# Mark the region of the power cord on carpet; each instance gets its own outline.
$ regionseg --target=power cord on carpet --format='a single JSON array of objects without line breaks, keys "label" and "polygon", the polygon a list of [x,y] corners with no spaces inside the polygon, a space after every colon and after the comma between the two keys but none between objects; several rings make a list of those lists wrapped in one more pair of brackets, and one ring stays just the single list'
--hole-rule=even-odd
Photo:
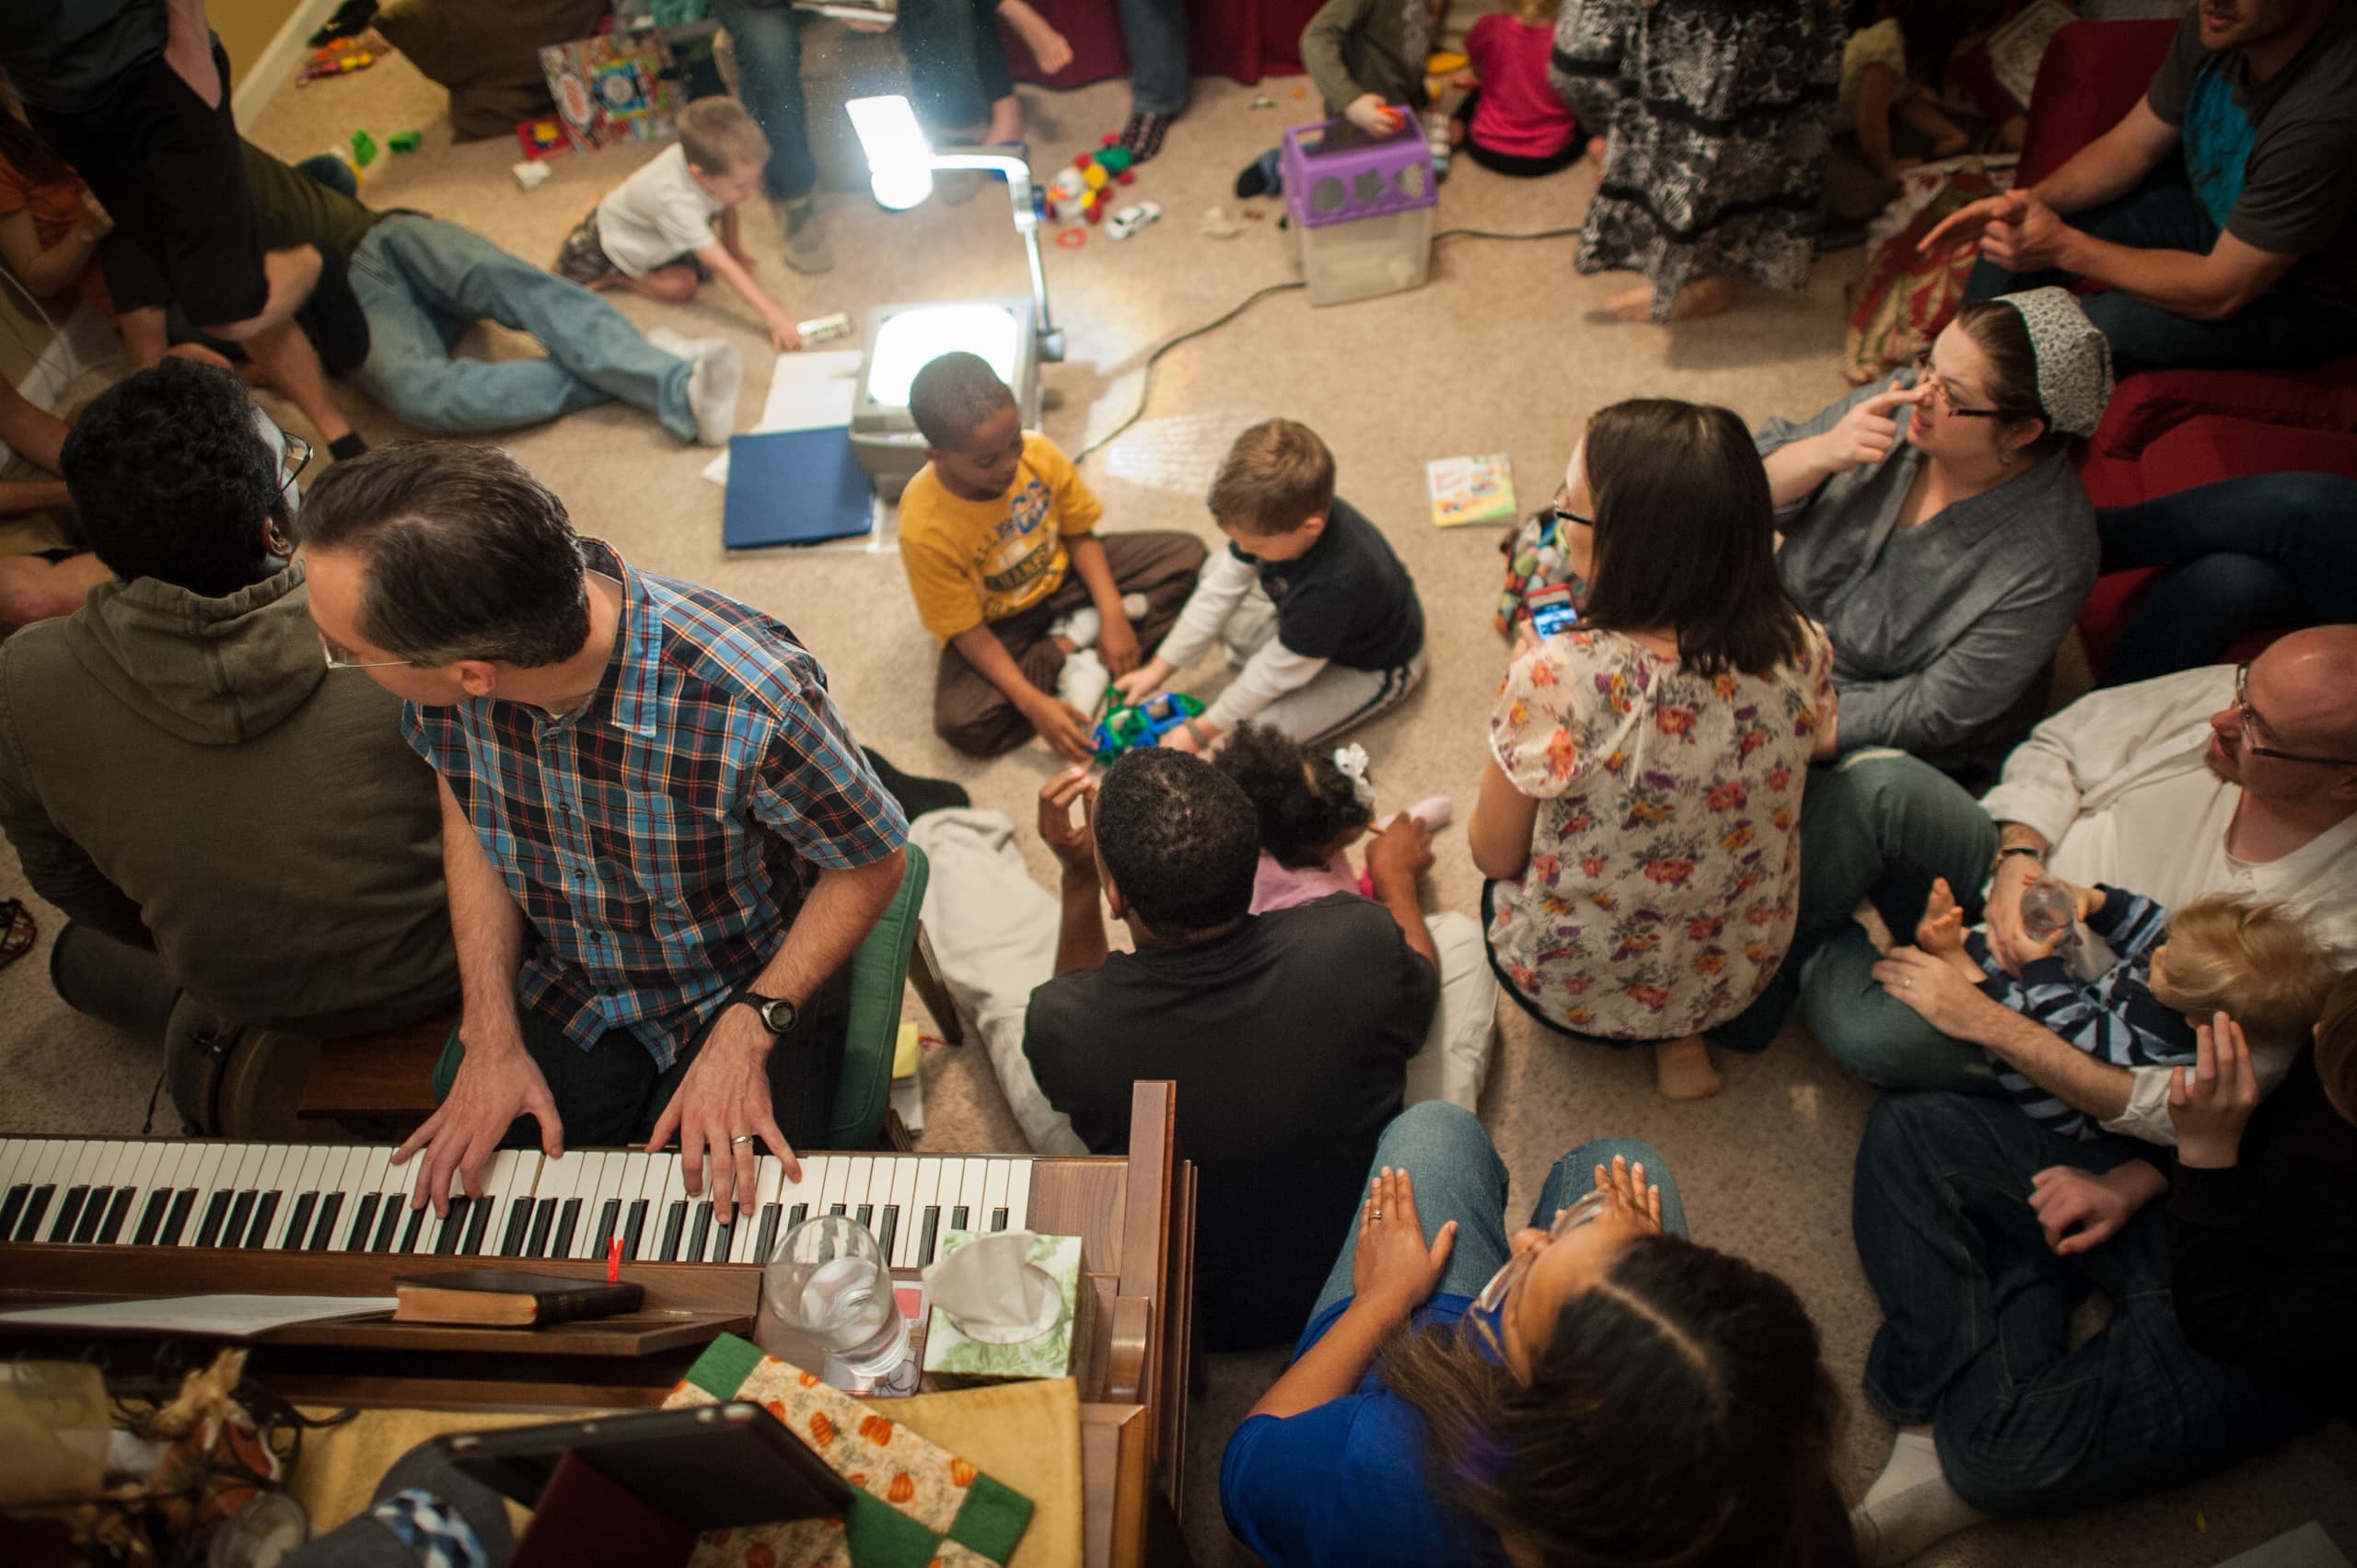
[{"label": "power cord on carpet", "polygon": [[[1137,404],[1117,426],[1085,445],[1072,459],[1075,465],[1112,443],[1140,421],[1150,402],[1155,367],[1166,354],[1184,343],[1205,335],[1236,319],[1260,300],[1274,294],[1305,288],[1306,282],[1295,281],[1264,285],[1213,319],[1166,340],[1152,350],[1142,366],[1143,378]],[[1434,234],[1433,243],[1456,238],[1505,240],[1536,240],[1566,238],[1582,232],[1578,226],[1527,233],[1455,228]]]}]

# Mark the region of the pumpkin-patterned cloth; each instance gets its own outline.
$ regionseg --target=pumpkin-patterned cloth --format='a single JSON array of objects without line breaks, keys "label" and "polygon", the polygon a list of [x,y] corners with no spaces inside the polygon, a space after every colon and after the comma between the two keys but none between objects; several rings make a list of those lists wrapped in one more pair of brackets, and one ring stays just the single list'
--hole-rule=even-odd
[{"label": "pumpkin-patterned cloth", "polygon": [[1775,975],[1790,943],[1797,907],[1800,806],[1817,721],[1830,690],[1831,649],[1820,629],[1807,625],[1802,657],[1761,678],[1736,672],[1704,677],[1618,633],[1580,630],[1548,638],[1512,664],[1490,721],[1492,757],[1506,781],[1538,804],[1528,863],[1519,876],[1490,884],[1489,945],[1500,973],[1545,1017],[1573,1033],[1621,1041],[1669,1040],[1736,1016]]},{"label": "pumpkin-patterned cloth", "polygon": [[665,1402],[667,1410],[738,1400],[759,1403],[815,1450],[853,1487],[853,1505],[845,1516],[709,1532],[700,1541],[690,1568],[997,1568],[1010,1556],[1030,1519],[1033,1504],[972,1465],[808,1373],[764,1354],[747,1340],[724,1334],[701,1356]]}]

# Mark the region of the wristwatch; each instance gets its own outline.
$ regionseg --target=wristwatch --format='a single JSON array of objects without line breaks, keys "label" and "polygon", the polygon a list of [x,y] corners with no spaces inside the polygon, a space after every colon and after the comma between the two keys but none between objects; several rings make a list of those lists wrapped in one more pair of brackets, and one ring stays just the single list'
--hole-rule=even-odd
[{"label": "wristwatch", "polygon": [[733,1000],[749,1007],[766,1029],[774,1036],[783,1037],[794,1028],[799,1010],[792,1001],[780,997],[769,997],[749,990],[738,992]]},{"label": "wristwatch", "polygon": [[2015,855],[2027,855],[2043,863],[2043,852],[2038,848],[2026,844],[2014,844],[2000,848],[1992,862],[1992,866],[2001,865],[2006,858]]}]

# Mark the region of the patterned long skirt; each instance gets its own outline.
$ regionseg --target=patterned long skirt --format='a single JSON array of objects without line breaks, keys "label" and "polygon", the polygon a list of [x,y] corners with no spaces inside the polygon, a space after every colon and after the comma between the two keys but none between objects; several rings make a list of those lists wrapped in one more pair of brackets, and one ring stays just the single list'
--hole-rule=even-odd
[{"label": "patterned long skirt", "polygon": [[1605,128],[1608,145],[1602,177],[1574,261],[1578,273],[1636,270],[1653,284],[1653,319],[1665,321],[1682,285],[1710,276],[1741,277],[1787,291],[1804,287],[1814,250],[1844,40],[1840,0],[1790,0],[1781,5],[1742,5],[1731,0],[1564,0],[1555,38],[1551,80],[1585,126]]}]

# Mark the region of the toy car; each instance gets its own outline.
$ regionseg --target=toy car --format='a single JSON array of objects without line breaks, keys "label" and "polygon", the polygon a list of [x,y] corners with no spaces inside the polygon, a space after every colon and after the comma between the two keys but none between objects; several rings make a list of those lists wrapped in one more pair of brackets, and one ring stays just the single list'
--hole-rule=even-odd
[{"label": "toy car", "polygon": [[1114,240],[1125,240],[1143,227],[1159,219],[1163,213],[1158,203],[1148,201],[1127,206],[1113,215],[1106,225],[1108,237]]},{"label": "toy car", "polygon": [[1109,761],[1132,749],[1148,749],[1157,745],[1162,736],[1201,714],[1204,704],[1186,693],[1162,692],[1135,706],[1123,706],[1109,689],[1108,699],[1111,708],[1091,732],[1092,753],[1100,761]]}]

